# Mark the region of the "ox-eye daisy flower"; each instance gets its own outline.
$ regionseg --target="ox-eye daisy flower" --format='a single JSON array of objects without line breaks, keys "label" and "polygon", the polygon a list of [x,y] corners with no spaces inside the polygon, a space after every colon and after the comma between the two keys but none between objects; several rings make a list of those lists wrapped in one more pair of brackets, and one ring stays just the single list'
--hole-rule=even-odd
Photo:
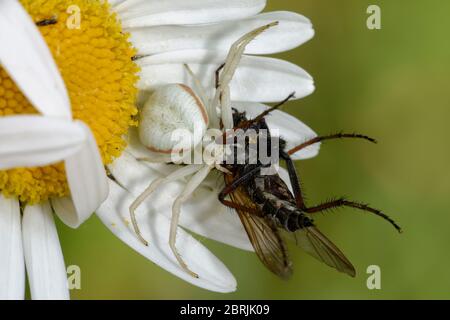
[{"label": "ox-eye daisy flower", "polygon": [[[269,54],[291,49],[313,37],[312,24],[305,18],[295,13],[281,12],[258,14],[265,7],[265,0],[221,0],[169,1],[125,0],[98,1],[84,0],[14,0],[0,2],[0,171],[0,298],[23,298],[26,266],[32,298],[68,298],[64,263],[53,219],[53,211],[69,226],[76,227],[88,218],[110,192],[107,200],[98,211],[99,218],[120,238],[138,252],[170,272],[198,286],[214,291],[227,292],[235,290],[237,282],[222,262],[184,230],[178,229],[178,250],[200,278],[194,279],[180,267],[168,246],[170,203],[181,186],[179,182],[164,186],[158,200],[154,197],[146,203],[148,214],[141,214],[142,232],[152,245],[145,247],[137,239],[128,220],[128,206],[150,181],[171,171],[168,165],[150,165],[137,161],[143,146],[136,142],[123,152],[128,143],[122,138],[130,126],[137,125],[135,104],[137,71],[142,68],[137,86],[144,94],[162,83],[188,83],[183,63],[188,63],[208,88],[212,87],[212,73],[224,60],[230,44],[241,35],[268,22],[279,21],[280,25],[257,39],[248,47],[247,54]],[[236,106],[252,114],[264,107],[258,102],[272,102],[281,100],[294,90],[299,98],[310,94],[314,89],[311,77],[300,68],[282,60],[251,56],[245,56],[232,83],[232,97]],[[184,205],[181,224],[194,232],[243,249],[252,249],[237,218],[225,211],[217,201],[214,186],[206,183],[195,198]],[[274,113],[272,124],[295,143],[313,135],[312,131],[294,118],[282,113]],[[67,22],[75,6],[80,10],[80,28],[69,28]],[[108,165],[112,175],[107,179],[102,165]],[[318,150],[310,150],[304,157],[313,156]],[[133,141],[133,129],[128,142]]]},{"label": "ox-eye daisy flower", "polygon": [[[53,218],[53,210],[68,226],[77,227],[91,215],[108,195],[108,185],[104,165],[120,154],[125,145],[120,136],[127,130],[136,111],[134,104],[136,92],[135,86],[137,67],[131,61],[134,51],[106,6],[89,1],[44,1],[24,0],[20,1],[0,1],[0,132],[0,298],[23,298],[25,290],[25,264],[28,275],[31,297],[38,299],[69,299],[65,266]],[[86,13],[86,21],[79,30],[67,28],[65,11],[70,4],[78,4]]]}]

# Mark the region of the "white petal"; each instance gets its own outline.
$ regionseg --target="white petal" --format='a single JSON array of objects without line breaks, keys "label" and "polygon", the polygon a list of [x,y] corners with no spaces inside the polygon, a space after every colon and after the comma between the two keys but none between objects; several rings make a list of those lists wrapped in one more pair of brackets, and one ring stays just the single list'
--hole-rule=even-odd
[{"label": "white petal", "polygon": [[51,199],[51,203],[57,216],[67,225],[73,228],[77,228],[79,226],[91,216],[95,211],[90,211],[78,212],[71,197],[67,196],[68,197],[57,198]]},{"label": "white petal", "polygon": [[180,24],[197,24],[214,22],[234,19],[238,19],[254,15],[262,11],[266,5],[266,0],[186,0],[127,0],[113,8],[119,13],[124,28],[135,27]]},{"label": "white petal", "polygon": [[57,162],[79,151],[86,138],[86,135],[80,126],[68,120],[41,116],[24,115],[22,116],[14,116],[0,117],[0,169],[6,169],[16,167],[25,167],[45,165]]},{"label": "white petal", "polygon": [[312,38],[314,34],[311,23],[308,19],[298,14],[291,12],[270,12],[237,21],[229,21],[211,25],[185,26],[179,26],[175,25],[154,27],[138,28],[130,30],[132,43],[138,49],[139,55],[146,55],[178,50],[197,49],[204,49],[228,52],[232,44],[243,35],[257,28],[268,24],[275,21],[280,21],[279,25],[268,30],[258,37],[248,45],[245,52],[248,54],[270,54],[290,50],[302,44]]},{"label": "white petal", "polygon": [[25,272],[23,251],[22,242],[21,217],[19,202],[15,199],[6,199],[0,193],[0,255],[1,259],[0,264],[0,300],[15,300],[24,299],[25,291]]},{"label": "white petal", "polygon": [[109,0],[108,3],[112,6],[116,6],[128,0]]},{"label": "white petal", "polygon": [[289,174],[287,170],[281,167],[278,168],[278,173],[280,177],[286,184],[291,192],[291,193],[293,192],[292,185],[290,181],[290,179]]},{"label": "white petal", "polygon": [[0,47],[0,63],[14,80],[23,93],[33,105],[37,109],[42,113],[48,116],[55,116],[70,119],[71,115],[70,103],[64,83],[50,52],[43,38],[34,23],[22,7],[19,1],[0,1],[0,41],[2,44]]},{"label": "white petal", "polygon": [[[95,139],[90,130],[83,122],[77,122],[83,129],[87,137],[86,141],[81,150],[77,153],[67,158],[65,162],[67,177],[73,203],[73,210],[70,210],[70,205],[67,201],[57,212],[58,215],[64,223],[73,228],[77,227],[87,219],[98,208],[108,195],[108,185],[106,173],[98,149]],[[67,210],[61,210],[65,207]]]},{"label": "white petal", "polygon": [[[290,150],[296,146],[317,136],[315,132],[302,122],[296,118],[282,111],[275,110],[265,118],[273,136],[280,136],[287,141],[286,150]],[[238,102],[233,102],[233,107],[240,111],[245,111],[249,119],[255,118],[269,107],[260,103]],[[308,159],[314,157],[319,153],[320,147],[320,143],[317,143],[297,152],[290,157],[295,160]]]},{"label": "white petal", "polygon": [[[238,101],[269,102],[276,102],[284,100],[291,93],[296,91],[296,98],[300,99],[314,92],[314,85],[312,77],[305,71],[292,63],[277,59],[264,57],[244,56],[231,83],[231,99]],[[143,58],[138,60],[142,68],[140,81],[138,87],[144,90],[151,90],[154,86],[170,83],[184,83],[194,89],[195,85],[182,64],[187,63],[204,85],[211,93],[214,87],[215,71],[225,60],[225,53],[200,50],[190,50],[165,53]]]},{"label": "white petal", "polygon": [[139,241],[135,234],[129,221],[129,213],[128,209],[135,198],[110,179],[110,194],[108,198],[98,210],[97,214],[106,226],[117,236],[132,248],[147,258],[173,274],[194,285],[216,292],[233,292],[236,288],[236,280],[220,260],[219,260],[196,240],[182,229],[178,227],[177,236],[177,248],[190,269],[199,275],[198,279],[191,276],[181,268],[172,253],[168,245],[170,224],[169,220],[162,215],[149,212],[142,207],[137,210],[139,224],[143,235],[149,242],[149,246],[146,246]]},{"label": "white petal", "polygon": [[[253,250],[240,220],[236,213],[222,205],[218,199],[218,194],[223,186],[223,180],[222,173],[217,175],[211,174],[210,178],[200,187],[196,191],[191,198],[187,202],[183,204],[180,219],[180,225],[187,228],[200,235],[209,238],[246,250]],[[170,170],[175,170],[176,166],[163,164],[146,164],[138,161],[132,156],[126,152],[109,167],[111,172],[120,185],[124,187],[137,198],[148,186],[153,180],[162,176],[160,168],[163,166]],[[156,212],[164,215],[170,218],[172,213],[172,205],[175,199],[181,192],[187,182],[184,180],[161,185],[156,192],[142,205],[147,208],[147,214],[153,214]]]},{"label": "white petal", "polygon": [[36,300],[64,300],[70,298],[64,261],[51,209],[49,203],[45,203],[41,205],[27,206],[24,211],[23,222],[23,240],[25,259],[30,288],[32,298]]}]

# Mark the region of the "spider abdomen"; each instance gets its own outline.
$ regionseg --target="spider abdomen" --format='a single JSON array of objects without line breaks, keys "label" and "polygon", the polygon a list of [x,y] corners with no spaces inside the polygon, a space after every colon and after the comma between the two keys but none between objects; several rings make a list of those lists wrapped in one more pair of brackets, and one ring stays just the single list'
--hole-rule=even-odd
[{"label": "spider abdomen", "polygon": [[207,112],[200,98],[188,87],[182,84],[169,84],[156,89],[151,96],[146,102],[140,114],[139,135],[142,144],[152,151],[160,153],[168,153],[177,152],[180,150],[188,150],[200,143],[207,129],[209,121]]}]

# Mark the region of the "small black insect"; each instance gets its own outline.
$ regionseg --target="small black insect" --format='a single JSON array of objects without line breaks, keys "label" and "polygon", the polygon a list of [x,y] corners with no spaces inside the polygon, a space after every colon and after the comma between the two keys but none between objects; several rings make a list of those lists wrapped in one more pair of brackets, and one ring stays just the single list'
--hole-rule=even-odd
[{"label": "small black insect", "polygon": [[[219,195],[219,200],[226,206],[236,210],[244,226],[250,240],[259,258],[270,271],[283,278],[288,278],[292,272],[292,264],[289,259],[285,243],[280,232],[282,230],[295,235],[298,245],[314,257],[328,265],[353,277],[356,273],[355,268],[340,250],[326,237],[317,229],[310,215],[341,207],[351,207],[378,215],[388,221],[401,233],[401,228],[390,218],[378,210],[361,203],[347,200],[343,198],[331,201],[315,206],[307,206],[303,197],[296,168],[290,155],[311,145],[326,140],[346,138],[364,139],[376,143],[374,139],[363,135],[338,133],[333,135],[316,137],[290,150],[286,150],[286,143],[282,138],[279,144],[279,158],[285,161],[288,170],[293,194],[278,174],[268,175],[262,175],[261,170],[267,166],[259,161],[255,164],[249,164],[248,159],[250,142],[245,144],[246,156],[245,164],[239,164],[235,161],[230,164],[222,164],[231,174],[224,174],[226,185]],[[283,102],[261,114],[253,120],[248,120],[245,114],[234,110],[233,115],[235,127],[233,130],[241,129],[245,130],[252,129],[259,134],[263,130],[270,144],[270,132],[265,120],[266,116],[293,97],[292,95]],[[229,196],[230,200],[225,199]]]},{"label": "small black insect", "polygon": [[57,24],[57,19],[53,17],[53,18],[46,19],[36,22],[36,25],[40,27],[52,25]]}]

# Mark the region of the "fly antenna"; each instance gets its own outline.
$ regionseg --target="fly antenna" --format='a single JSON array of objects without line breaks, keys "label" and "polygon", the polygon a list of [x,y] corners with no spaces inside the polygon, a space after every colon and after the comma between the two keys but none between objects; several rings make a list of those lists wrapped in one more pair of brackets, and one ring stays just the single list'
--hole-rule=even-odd
[{"label": "fly antenna", "polygon": [[284,105],[289,101],[294,98],[296,93],[294,92],[292,92],[288,97],[274,106],[268,109],[256,117],[256,118],[252,121],[257,122],[261,120],[268,115],[274,111],[280,108]]},{"label": "fly antenna", "polygon": [[233,130],[241,129],[245,129],[249,128],[252,124],[258,123],[260,121],[265,117],[274,111],[278,109],[292,99],[295,98],[295,92],[293,92],[286,98],[285,99],[274,106],[266,110],[260,114],[255,118],[251,120],[245,121],[247,122],[242,123],[242,125],[236,126]]}]

